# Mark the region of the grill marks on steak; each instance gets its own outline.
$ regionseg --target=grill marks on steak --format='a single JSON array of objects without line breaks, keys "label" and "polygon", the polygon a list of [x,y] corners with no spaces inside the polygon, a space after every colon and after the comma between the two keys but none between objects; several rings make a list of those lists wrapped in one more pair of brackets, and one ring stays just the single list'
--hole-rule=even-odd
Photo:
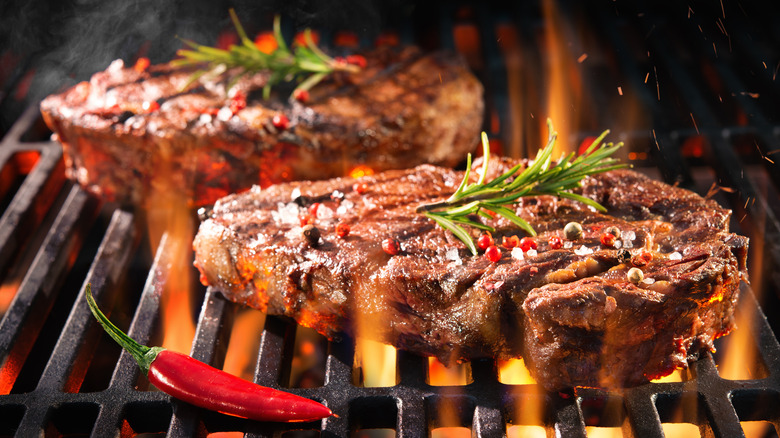
[{"label": "grill marks on steak", "polygon": [[[369,188],[363,195],[352,191],[353,178],[283,184],[222,198],[201,226],[193,244],[203,283],[218,287],[229,299],[278,314],[288,315],[332,338],[343,332],[373,337],[410,351],[435,356],[446,363],[480,357],[506,358],[523,355],[535,379],[549,389],[573,386],[632,386],[669,373],[712,346],[713,339],[731,331],[740,280],[746,276],[747,239],[728,232],[729,211],[688,191],[651,180],[635,171],[618,170],[584,180],[581,193],[601,202],[609,211],[602,215],[577,202],[546,197],[523,199],[516,211],[539,232],[537,255],[514,259],[506,249],[497,264],[481,256],[472,257],[461,241],[413,210],[418,204],[444,199],[456,189],[463,173],[427,165],[408,170],[390,171],[361,179]],[[313,201],[321,202],[315,223],[323,235],[318,245],[311,245],[303,238],[297,214]],[[627,280],[626,272],[632,265],[621,258],[621,250],[652,253],[653,258],[643,269],[646,280],[635,285]],[[560,249],[549,248],[548,236],[563,236],[563,226],[574,219],[583,225],[583,238]],[[598,239],[608,226],[616,226],[622,231],[621,248],[602,247]],[[522,233],[502,219],[496,219],[494,238]],[[390,237],[400,241],[401,253],[392,257],[381,250],[381,240]],[[337,237],[334,226],[339,222],[352,226],[347,238]],[[496,174],[507,169],[513,162],[494,160],[490,171]]]},{"label": "grill marks on steak", "polygon": [[[195,205],[211,205],[222,196],[247,189],[254,184],[265,186],[282,181],[331,178],[344,175],[360,164],[378,171],[430,163],[451,167],[476,145],[483,114],[482,86],[459,55],[446,52],[425,54],[414,48],[397,49],[381,48],[366,54],[368,66],[358,74],[333,74],[313,89],[308,103],[287,102],[290,86],[278,85],[270,101],[260,99],[268,74],[243,75],[229,92],[226,88],[238,72],[230,70],[218,78],[204,79],[187,89],[194,70],[158,65],[141,72],[116,61],[104,71],[58,95],[49,96],[40,105],[45,121],[63,143],[70,176],[106,199],[129,204],[142,204],[160,182],[161,163],[167,166],[166,184],[179,190]],[[247,106],[236,113],[229,110],[235,93],[247,96]],[[291,122],[285,131],[274,127],[272,117],[283,113]],[[144,104],[158,104],[160,109],[146,110]]]}]

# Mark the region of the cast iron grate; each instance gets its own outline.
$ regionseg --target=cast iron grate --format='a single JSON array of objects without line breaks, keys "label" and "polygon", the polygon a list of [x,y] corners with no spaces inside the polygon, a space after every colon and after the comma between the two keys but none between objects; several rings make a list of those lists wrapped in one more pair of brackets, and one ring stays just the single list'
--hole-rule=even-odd
[{"label": "cast iron grate", "polygon": [[[526,422],[522,410],[531,404],[542,406],[541,426],[554,436],[586,437],[589,427],[619,428],[625,437],[662,437],[665,423],[696,424],[702,437],[745,437],[741,421],[767,422],[766,436],[778,436],[780,417],[780,346],[762,307],[775,319],[778,260],[777,179],[774,167],[748,153],[734,154],[744,135],[761,143],[758,153],[778,148],[778,117],[746,93],[745,77],[721,58],[730,56],[755,62],[765,56],[760,46],[751,48],[731,26],[734,43],[747,49],[731,55],[709,51],[708,42],[696,38],[696,26],[679,26],[684,18],[667,19],[646,14],[639,5],[621,13],[564,2],[561,14],[586,17],[599,32],[590,44],[610,46],[615,70],[624,73],[625,83],[651,113],[656,131],[649,140],[646,132],[625,134],[627,143],[650,144],[646,170],[704,193],[712,182],[733,187],[735,194],[719,193],[719,200],[735,209],[734,229],[767,242],[763,250],[764,266],[750,275],[765,288],[762,295],[743,285],[740,308],[751,314],[752,331],[758,353],[757,378],[742,380],[723,379],[711,354],[694,363],[682,382],[653,383],[616,393],[584,387],[565,393],[540,393],[536,386],[501,383],[496,362],[471,362],[469,383],[461,386],[433,386],[428,383],[428,360],[399,351],[395,386],[365,387],[354,384],[354,345],[350,339],[327,343],[324,383],[310,388],[287,388],[296,325],[288,319],[268,316],[263,327],[254,375],[255,381],[326,402],[339,416],[320,422],[293,425],[259,424],[196,409],[151,389],[129,356],[111,345],[95,324],[82,297],[83,285],[90,283],[102,307],[113,310],[112,318],[142,343],[156,344],[160,314],[160,296],[168,284],[177,242],[164,235],[155,254],[145,254],[143,217],[101,204],[64,178],[61,147],[31,134],[41,122],[33,106],[9,129],[0,146],[0,260],[2,317],[0,331],[0,436],[103,436],[166,435],[176,437],[204,436],[210,433],[236,431],[255,437],[299,435],[348,436],[375,429],[391,429],[396,436],[423,437],[440,427],[465,427],[478,437],[507,436],[513,424]],[[490,6],[425,6],[420,13],[439,17],[423,37],[446,47],[458,46],[452,29],[477,29],[482,62],[474,67],[486,85],[488,106],[500,122],[489,130],[494,137],[507,138],[512,124],[505,60],[509,49],[494,37],[495,27],[518,22],[522,50],[539,50],[533,34],[539,11],[524,4],[494,11]],[[221,367],[237,308],[211,288],[198,291],[203,297],[191,354],[201,360]],[[676,32],[675,38],[647,38],[658,66],[670,75],[662,85],[675,87],[683,111],[656,97],[656,89],[647,87],[645,72],[653,70],[633,56],[635,38],[662,31]],[[711,66],[733,96],[734,105],[751,115],[749,124],[723,128],[726,116],[711,109],[710,85],[703,83],[699,64]],[[702,158],[684,155],[687,139],[706,136],[709,153]],[[691,41],[703,55],[694,62],[678,54],[680,39]],[[777,85],[760,78],[762,91],[777,97]],[[594,47],[571,47],[572,54],[597,53]],[[606,110],[601,121],[612,120],[609,101],[599,102]],[[596,64],[585,75],[599,76],[604,65]],[[403,28],[403,41],[422,38]],[[690,115],[696,127],[679,122]]]}]

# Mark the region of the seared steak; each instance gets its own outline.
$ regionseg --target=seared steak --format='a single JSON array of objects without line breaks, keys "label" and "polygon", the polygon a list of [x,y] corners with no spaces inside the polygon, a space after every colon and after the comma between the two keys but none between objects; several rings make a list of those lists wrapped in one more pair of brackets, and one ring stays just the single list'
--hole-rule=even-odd
[{"label": "seared steak", "polygon": [[[360,179],[338,178],[325,181],[285,183],[222,198],[201,225],[193,244],[203,283],[217,287],[229,299],[276,314],[287,315],[331,338],[342,332],[371,337],[420,354],[435,356],[446,363],[482,357],[497,358],[524,356],[533,376],[548,389],[576,386],[621,387],[635,385],[670,373],[702,352],[713,349],[713,340],[731,331],[740,281],[746,278],[747,238],[727,232],[730,211],[689,191],[660,183],[631,170],[618,170],[585,179],[580,192],[608,208],[603,215],[580,203],[552,197],[522,198],[516,212],[538,231],[536,251],[502,248],[502,258],[495,264],[482,255],[472,256],[463,243],[414,210],[419,204],[441,200],[455,191],[463,172],[423,164],[413,169],[389,171]],[[494,241],[523,232],[502,219],[495,219]],[[582,238],[567,241],[563,229],[572,220],[582,224]],[[382,241],[396,238],[401,250],[393,256],[383,250]],[[619,236],[612,245],[601,244],[600,238],[608,229]],[[505,171],[512,162],[492,160],[491,172]],[[312,213],[319,235],[301,227]],[[643,279],[628,280],[627,270],[641,268]],[[554,250],[548,241],[553,235],[562,239],[562,246]]]},{"label": "seared steak", "polygon": [[[334,74],[314,88],[307,103],[288,101],[291,86],[276,86],[270,100],[262,100],[262,88],[269,75],[260,72],[234,81],[237,71],[228,71],[217,78],[203,79],[189,86],[194,70],[160,65],[145,69],[126,66],[117,60],[108,69],[58,95],[50,96],[40,104],[44,119],[63,144],[70,176],[106,199],[127,204],[142,204],[151,190],[179,189],[195,205],[211,205],[220,197],[257,185],[266,186],[276,182],[303,179],[320,179],[348,175],[355,167],[366,166],[375,171],[432,163],[451,167],[476,145],[483,115],[482,86],[459,55],[442,52],[426,55],[413,48],[399,50],[384,48],[366,54],[367,67],[357,74]],[[282,114],[290,121],[287,127],[272,120]]]}]

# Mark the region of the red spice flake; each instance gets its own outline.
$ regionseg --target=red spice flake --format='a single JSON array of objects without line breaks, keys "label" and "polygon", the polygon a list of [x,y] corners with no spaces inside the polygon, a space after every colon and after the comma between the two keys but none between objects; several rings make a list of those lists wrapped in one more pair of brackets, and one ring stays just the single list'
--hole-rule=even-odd
[{"label": "red spice flake", "polygon": [[554,250],[562,248],[563,244],[562,240],[560,237],[556,236],[552,236],[548,239],[548,243],[550,247],[550,248]]},{"label": "red spice flake", "polygon": [[528,237],[524,237],[520,240],[519,245],[519,247],[525,252],[532,249],[536,250],[537,248],[537,244],[532,238]]},{"label": "red spice flake", "polygon": [[320,205],[320,203],[314,203],[309,206],[308,211],[309,215],[313,216],[311,217],[315,217],[317,216],[317,212]]},{"label": "red spice flake", "polygon": [[639,266],[639,267],[647,265],[653,258],[652,254],[646,251],[644,251],[639,254],[635,255],[631,258],[631,264],[635,266]]},{"label": "red spice flake", "polygon": [[150,65],[150,61],[148,58],[144,57],[139,57],[136,62],[133,68],[136,72],[141,73],[145,71]]},{"label": "red spice flake", "polygon": [[313,224],[314,220],[313,216],[306,214],[304,214],[299,216],[300,226],[303,227],[307,225]]},{"label": "red spice flake", "polygon": [[355,182],[352,187],[355,192],[362,195],[363,194],[367,192],[368,186],[365,182]]},{"label": "red spice flake", "polygon": [[497,262],[501,259],[502,255],[500,250],[497,246],[494,245],[488,246],[485,251],[485,257],[486,257],[492,262]]},{"label": "red spice flake", "polygon": [[480,249],[484,251],[488,249],[490,247],[495,245],[494,239],[493,239],[491,234],[488,232],[481,234],[477,241],[477,244]]},{"label": "red spice flake", "polygon": [[350,55],[346,57],[346,62],[349,64],[356,65],[360,67],[361,69],[366,67],[367,66],[367,62],[365,57],[361,55]]},{"label": "red spice flake", "polygon": [[202,109],[201,112],[203,114],[207,114],[212,116],[216,116],[219,112],[220,108],[210,107],[208,108]]},{"label": "red spice flake", "polygon": [[145,112],[150,113],[159,110],[160,106],[158,102],[154,101],[146,101],[142,103],[142,108]]},{"label": "red spice flake", "polygon": [[234,115],[247,106],[246,96],[243,92],[239,91],[230,99],[229,108]]},{"label": "red spice flake", "polygon": [[534,266],[532,266],[529,270],[530,274],[533,275],[537,273],[538,273],[538,267]]},{"label": "red spice flake", "polygon": [[398,241],[392,238],[387,238],[382,241],[382,248],[387,254],[392,255],[397,255],[400,250],[400,246]]},{"label": "red spice flake", "polygon": [[275,114],[272,119],[272,123],[274,127],[280,130],[284,130],[288,129],[289,125],[289,119],[283,114]]},{"label": "red spice flake", "polygon": [[513,235],[511,236],[503,236],[502,241],[502,245],[506,248],[511,249],[520,246],[520,239],[517,235]]},{"label": "red spice flake", "polygon": [[603,246],[610,247],[614,247],[616,240],[616,236],[610,232],[606,232],[600,235],[600,241]]},{"label": "red spice flake", "polygon": [[302,89],[295,89],[293,93],[293,98],[302,103],[304,103],[308,102],[310,96],[308,90]]},{"label": "red spice flake", "polygon": [[343,222],[340,222],[336,225],[335,230],[336,234],[341,238],[344,238],[348,236],[351,230],[350,226],[348,224]]}]

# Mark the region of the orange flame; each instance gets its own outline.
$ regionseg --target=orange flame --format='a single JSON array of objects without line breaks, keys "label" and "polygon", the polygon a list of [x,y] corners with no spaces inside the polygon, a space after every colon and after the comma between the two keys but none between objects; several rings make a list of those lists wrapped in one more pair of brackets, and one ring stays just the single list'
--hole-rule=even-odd
[{"label": "orange flame", "polygon": [[167,237],[171,243],[168,249],[174,253],[171,264],[167,266],[168,272],[167,281],[161,299],[160,307],[162,320],[163,339],[162,346],[171,350],[187,354],[190,350],[195,331],[193,316],[192,277],[192,241],[194,237],[194,223],[186,197],[171,176],[170,163],[163,160],[148,197],[147,222],[150,242],[155,252],[163,234],[167,232]]}]

